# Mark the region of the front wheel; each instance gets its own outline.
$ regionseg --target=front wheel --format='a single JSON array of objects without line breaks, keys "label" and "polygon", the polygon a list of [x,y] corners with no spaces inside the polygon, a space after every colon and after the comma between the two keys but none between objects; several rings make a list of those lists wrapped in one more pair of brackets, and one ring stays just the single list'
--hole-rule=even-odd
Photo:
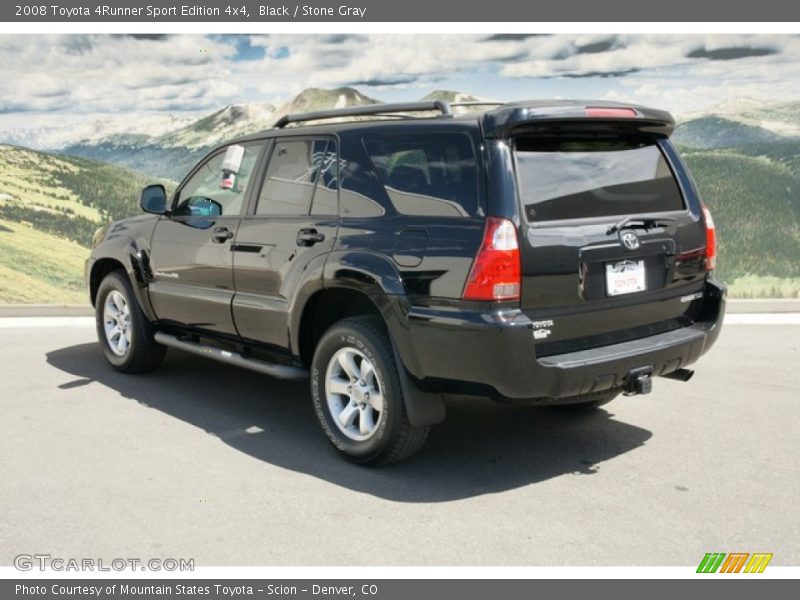
[{"label": "front wheel", "polygon": [[311,372],[311,393],[316,415],[324,432],[336,449],[348,459],[363,464],[387,464],[408,458],[421,448],[428,435],[429,427],[414,428],[409,422],[406,413],[398,373],[392,348],[386,333],[378,320],[373,318],[358,317],[342,320],[325,333],[318,345],[313,358]]},{"label": "front wheel", "polygon": [[153,324],[149,322],[139,306],[127,277],[122,271],[114,271],[105,277],[100,284],[95,301],[96,313],[96,326],[99,341],[108,362],[116,370],[129,373],[144,372],[155,368],[162,362],[167,348],[155,342],[154,337],[156,330]]}]

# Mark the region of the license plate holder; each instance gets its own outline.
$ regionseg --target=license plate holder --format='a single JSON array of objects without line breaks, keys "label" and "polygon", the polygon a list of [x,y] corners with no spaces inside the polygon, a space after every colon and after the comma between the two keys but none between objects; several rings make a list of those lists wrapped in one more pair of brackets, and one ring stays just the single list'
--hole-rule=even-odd
[{"label": "license plate holder", "polygon": [[646,273],[643,259],[637,260],[632,260],[628,259],[610,263],[606,263],[606,290],[608,296],[616,296],[639,292],[646,290]]}]

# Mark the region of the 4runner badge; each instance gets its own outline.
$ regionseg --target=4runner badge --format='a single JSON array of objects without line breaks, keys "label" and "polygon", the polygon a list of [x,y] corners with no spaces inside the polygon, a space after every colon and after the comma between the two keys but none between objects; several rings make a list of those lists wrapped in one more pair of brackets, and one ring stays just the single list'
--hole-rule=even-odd
[{"label": "4runner badge", "polygon": [[179,274],[175,272],[168,272],[155,270],[154,273],[155,276],[163,278],[177,279],[179,278]]},{"label": "4runner badge", "polygon": [[630,250],[637,250],[640,246],[640,241],[637,235],[632,231],[620,231],[619,238],[621,243],[625,249]]}]

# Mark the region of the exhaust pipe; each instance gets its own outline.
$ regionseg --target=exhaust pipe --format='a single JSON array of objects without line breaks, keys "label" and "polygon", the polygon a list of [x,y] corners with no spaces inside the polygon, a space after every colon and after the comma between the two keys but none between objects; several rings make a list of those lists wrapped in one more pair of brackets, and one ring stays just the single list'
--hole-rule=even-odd
[{"label": "exhaust pipe", "polygon": [[679,381],[686,382],[690,380],[694,376],[694,371],[689,369],[681,368],[669,373],[661,376],[667,378],[674,379]]}]

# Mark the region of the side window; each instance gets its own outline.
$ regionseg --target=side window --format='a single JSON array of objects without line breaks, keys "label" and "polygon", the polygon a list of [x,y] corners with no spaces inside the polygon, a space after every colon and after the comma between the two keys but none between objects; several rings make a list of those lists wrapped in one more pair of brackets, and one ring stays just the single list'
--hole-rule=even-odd
[{"label": "side window", "polygon": [[264,144],[258,143],[252,144],[229,146],[208,159],[181,188],[178,203],[173,213],[177,216],[238,216],[241,212],[251,176],[256,167],[258,155]]},{"label": "side window", "polygon": [[309,215],[318,178],[322,178],[322,187],[328,192],[321,195],[319,210],[323,209],[326,202],[333,203],[332,215],[336,213],[336,176],[338,169],[330,160],[326,163],[328,140],[278,140],[274,146],[256,208],[256,215]]},{"label": "side window", "polygon": [[338,209],[338,199],[339,161],[335,141],[329,141],[320,161],[316,187],[311,208],[311,215],[337,215]]},{"label": "side window", "polygon": [[478,213],[478,177],[476,161],[471,141],[466,135],[457,133],[442,133],[425,135],[372,135],[364,138],[364,145],[394,207],[400,214],[422,216],[466,217]]}]

